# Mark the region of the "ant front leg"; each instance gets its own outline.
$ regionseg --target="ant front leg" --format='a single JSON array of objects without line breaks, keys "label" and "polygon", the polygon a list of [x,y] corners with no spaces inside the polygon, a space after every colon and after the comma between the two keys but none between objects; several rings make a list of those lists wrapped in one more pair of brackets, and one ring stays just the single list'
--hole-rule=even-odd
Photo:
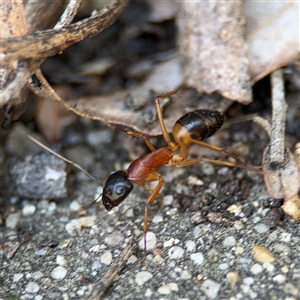
[{"label": "ant front leg", "polygon": [[[150,174],[150,175],[147,179],[147,181],[154,181],[158,180],[158,184],[156,186],[152,191],[145,204],[144,213],[144,257],[142,261],[143,263],[146,258],[147,250],[147,242],[146,238],[147,238],[148,227],[149,217],[148,208],[149,204],[153,202],[160,191],[164,183],[164,179],[163,178],[159,173],[154,172]],[[138,180],[134,180],[133,182],[141,186],[147,187],[146,186],[146,184]]]}]

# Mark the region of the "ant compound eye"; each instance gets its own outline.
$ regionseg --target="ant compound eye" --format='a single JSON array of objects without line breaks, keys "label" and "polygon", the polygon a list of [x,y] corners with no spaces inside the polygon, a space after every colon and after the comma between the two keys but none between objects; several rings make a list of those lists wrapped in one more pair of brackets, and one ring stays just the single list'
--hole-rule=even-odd
[{"label": "ant compound eye", "polygon": [[115,186],[115,194],[119,196],[121,196],[124,192],[123,183],[121,184],[119,184]]},{"label": "ant compound eye", "polygon": [[131,191],[132,191],[133,185],[129,179],[128,180],[126,172],[122,171],[117,171],[117,172],[110,174],[110,175],[105,183],[105,187],[104,185],[102,200],[103,204],[107,210],[111,210],[113,207],[117,206],[123,201],[124,201]]}]

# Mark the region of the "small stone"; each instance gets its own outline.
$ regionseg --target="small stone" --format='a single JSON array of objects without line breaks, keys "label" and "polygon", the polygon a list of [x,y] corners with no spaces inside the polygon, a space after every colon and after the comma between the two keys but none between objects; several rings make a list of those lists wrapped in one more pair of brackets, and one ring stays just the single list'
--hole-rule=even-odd
[{"label": "small stone", "polygon": [[221,263],[219,266],[220,271],[221,270],[225,270],[228,269],[229,266],[228,263]]},{"label": "small stone", "polygon": [[154,217],[152,221],[154,223],[159,223],[163,222],[163,218],[162,215],[158,215],[154,216]]},{"label": "small stone", "polygon": [[207,162],[203,162],[201,165],[202,172],[206,175],[213,175],[215,173],[215,169],[213,165]]},{"label": "small stone", "polygon": [[243,222],[239,221],[234,221],[234,228],[238,230],[241,230],[245,228],[245,226]]},{"label": "small stone", "polygon": [[264,233],[269,231],[269,227],[265,224],[261,223],[262,224],[258,224],[253,228],[259,233]]},{"label": "small stone", "polygon": [[146,271],[140,271],[142,272],[138,272],[135,277],[135,281],[137,285],[141,286],[142,285],[153,277],[153,276],[150,272]]},{"label": "small stone", "polygon": [[113,257],[111,252],[109,251],[107,251],[103,253],[100,258],[101,263],[106,264],[104,265],[109,265],[112,261]]},{"label": "small stone", "polygon": [[61,255],[57,255],[56,259],[56,263],[59,265],[64,266],[62,265],[67,265],[67,260]]},{"label": "small stone", "polygon": [[18,212],[14,213],[12,213],[8,215],[8,218],[7,216],[5,223],[6,221],[6,227],[11,229],[15,228],[19,221],[20,217],[20,213]]},{"label": "small stone", "polygon": [[29,282],[25,289],[27,291],[25,292],[32,293],[37,293],[39,290],[39,285],[37,283],[30,281],[32,282]]},{"label": "small stone", "polygon": [[102,265],[100,261],[98,260],[97,260],[93,262],[91,267],[92,271],[95,271],[101,269]]},{"label": "small stone", "polygon": [[163,202],[162,202],[164,206],[169,206],[173,203],[174,199],[173,195],[167,195],[163,198]]},{"label": "small stone", "polygon": [[32,276],[33,279],[39,279],[43,277],[44,275],[44,273],[40,271],[38,271],[32,274]]},{"label": "small stone", "polygon": [[246,285],[250,285],[249,286],[253,284],[254,282],[254,278],[250,277],[246,277],[243,279],[243,283]]},{"label": "small stone", "polygon": [[135,255],[131,255],[128,260],[126,264],[132,264],[136,262],[137,261],[137,257]]},{"label": "small stone", "polygon": [[212,280],[208,279],[202,283],[202,287],[201,288],[204,292],[208,298],[215,299],[218,297],[219,289],[220,291],[221,284]]},{"label": "small stone", "polygon": [[229,236],[225,238],[223,242],[223,245],[229,247],[235,246],[236,245],[236,241],[235,237],[231,236]]},{"label": "small stone", "polygon": [[188,280],[188,279],[192,278],[192,275],[190,271],[188,270],[183,270],[181,274],[180,279],[184,280]]},{"label": "small stone", "polygon": [[239,272],[229,272],[228,274],[227,272],[226,278],[226,282],[227,286],[229,286],[231,290],[234,290],[235,289],[237,284],[241,279],[241,278],[238,273]]},{"label": "small stone", "polygon": [[284,287],[283,289],[286,294],[290,294],[294,296],[298,296],[299,294],[299,289],[295,287],[292,283],[287,283]]},{"label": "small stone", "polygon": [[269,273],[273,273],[275,269],[275,267],[272,263],[268,262],[264,262],[266,263],[263,263],[263,266],[265,270]]},{"label": "small stone", "polygon": [[31,204],[28,204],[23,207],[22,212],[23,216],[30,216],[34,215],[34,214],[36,211],[36,206]]},{"label": "small stone", "polygon": [[158,293],[163,295],[167,295],[171,293],[173,291],[178,291],[178,285],[175,283],[169,283],[164,285],[159,288],[158,289]]},{"label": "small stone", "polygon": [[72,220],[65,225],[65,228],[69,235],[74,236],[79,235],[81,231],[81,227],[79,219],[74,219]]},{"label": "small stone", "polygon": [[169,240],[165,241],[163,245],[164,245],[164,248],[171,247],[173,244],[174,246],[174,240],[175,242],[174,238],[170,238]]},{"label": "small stone", "polygon": [[171,259],[177,259],[181,257],[184,253],[184,249],[181,247],[177,246],[173,246],[173,247],[169,249],[168,254]]},{"label": "small stone", "polygon": [[[146,234],[146,244],[147,250],[154,250],[156,248],[157,244],[157,240],[156,235],[152,232],[148,231]],[[139,248],[141,249],[144,249],[144,237],[140,240],[139,244]]]},{"label": "small stone", "polygon": [[191,251],[194,251],[196,248],[196,243],[194,241],[190,240],[188,240],[188,242],[187,240],[185,244],[187,251],[193,252]]},{"label": "small stone", "polygon": [[52,278],[58,280],[63,280],[67,273],[67,269],[65,267],[59,266],[55,268],[54,268],[51,273]]},{"label": "small stone", "polygon": [[95,225],[96,224],[97,216],[95,215],[91,215],[93,216],[80,217],[79,220],[81,227],[91,227]]},{"label": "small stone", "polygon": [[239,205],[234,204],[230,206],[227,208],[227,212],[228,211],[231,213],[235,214],[237,217],[242,211],[243,207],[240,205]]},{"label": "small stone", "polygon": [[273,281],[274,281],[279,284],[281,284],[286,280],[286,276],[281,274],[278,275],[273,277]]},{"label": "small stone", "polygon": [[257,274],[261,273],[263,271],[263,267],[259,264],[254,264],[251,268],[250,270],[252,274],[256,275]]},{"label": "small stone", "polygon": [[195,176],[190,175],[187,180],[189,186],[190,185],[201,186],[205,183],[203,181]]},{"label": "small stone", "polygon": [[16,273],[18,274],[14,274],[13,278],[13,282],[17,282],[22,278],[23,278],[24,275],[21,273]]},{"label": "small stone", "polygon": [[112,233],[105,237],[104,242],[108,245],[112,246],[116,246],[123,242],[124,240],[124,235],[119,231],[113,231]]},{"label": "small stone", "polygon": [[237,246],[235,252],[236,255],[243,254],[244,252],[244,248],[240,246]]},{"label": "small stone", "polygon": [[96,245],[92,246],[89,250],[89,252],[98,252],[100,249],[100,245]]},{"label": "small stone", "polygon": [[191,257],[191,259],[195,264],[200,265],[204,262],[204,257],[202,253],[200,252],[196,252],[198,253],[192,253],[190,257]]},{"label": "small stone", "polygon": [[71,202],[69,206],[72,211],[76,211],[81,208],[81,206],[79,202],[75,200]]},{"label": "small stone", "polygon": [[253,256],[255,261],[262,263],[267,262],[272,262],[276,259],[275,255],[266,248],[258,245],[253,248],[254,255]]}]

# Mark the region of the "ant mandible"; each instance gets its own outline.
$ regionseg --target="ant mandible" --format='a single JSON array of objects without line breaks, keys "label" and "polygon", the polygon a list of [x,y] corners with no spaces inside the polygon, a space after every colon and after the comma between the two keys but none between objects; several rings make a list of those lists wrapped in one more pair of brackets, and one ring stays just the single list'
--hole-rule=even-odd
[{"label": "ant mandible", "polygon": [[[143,187],[149,189],[147,183],[154,181],[159,181],[146,200],[144,211],[144,254],[146,257],[146,235],[148,231],[148,222],[149,218],[148,207],[154,200],[160,191],[164,183],[162,175],[157,172],[161,167],[166,166],[170,167],[179,166],[186,166],[205,161],[220,165],[232,167],[240,167],[249,169],[247,165],[234,155],[228,152],[223,148],[203,142],[202,140],[211,136],[220,129],[226,119],[222,112],[216,110],[198,109],[184,115],[175,122],[172,131],[172,135],[175,141],[172,141],[165,125],[160,104],[160,99],[168,97],[178,92],[178,89],[158,95],[155,100],[155,103],[162,134],[167,146],[162,148],[156,149],[150,140],[141,133],[124,131],[131,136],[143,138],[151,152],[142,155],[131,163],[126,171],[122,170],[110,174],[104,185],[102,194],[91,203],[81,208],[80,210],[85,209],[97,202],[102,198],[103,206],[109,211],[123,202],[132,191],[134,183]],[[209,148],[216,151],[222,152],[236,160],[236,163],[216,160],[196,158],[192,159],[188,159],[188,147],[195,144]],[[56,153],[30,136],[28,137],[35,142],[52,153],[83,171],[94,180],[98,182],[94,177],[89,174],[81,167]],[[179,153],[174,154],[177,149]]]}]

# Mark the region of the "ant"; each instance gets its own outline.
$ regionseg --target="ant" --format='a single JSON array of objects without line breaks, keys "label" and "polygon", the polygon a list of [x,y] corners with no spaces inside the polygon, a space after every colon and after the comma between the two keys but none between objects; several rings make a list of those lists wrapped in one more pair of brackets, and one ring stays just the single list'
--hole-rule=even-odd
[{"label": "ant", "polygon": [[[160,99],[168,97],[178,92],[178,89],[158,95],[155,102],[159,122],[164,140],[168,146],[156,149],[149,139],[140,133],[129,131],[123,131],[131,136],[143,138],[151,152],[142,155],[131,163],[126,171],[120,170],[110,174],[104,185],[102,194],[91,203],[81,208],[80,210],[86,209],[95,203],[101,198],[104,206],[108,211],[122,203],[132,191],[134,183],[152,191],[151,192],[145,204],[144,213],[144,257],[146,257],[146,235],[148,231],[148,222],[149,218],[148,207],[154,200],[159,193],[164,183],[162,175],[157,172],[163,166],[173,167],[178,166],[186,166],[205,161],[220,165],[250,169],[260,168],[247,165],[234,155],[229,153],[223,148],[203,142],[202,140],[211,136],[220,129],[226,119],[222,112],[216,110],[198,109],[184,115],[175,122],[172,131],[172,135],[175,141],[172,141],[164,122],[162,111],[160,104]],[[188,147],[195,144],[209,148],[216,151],[222,152],[235,159],[236,163],[203,158],[198,158],[188,159]],[[30,136],[30,139],[59,157],[72,164],[84,172],[93,179],[98,182],[94,177],[89,174],[78,165],[66,159],[40,143]],[[159,181],[153,190],[146,184],[153,181]],[[174,154],[177,149],[179,153]]]}]

